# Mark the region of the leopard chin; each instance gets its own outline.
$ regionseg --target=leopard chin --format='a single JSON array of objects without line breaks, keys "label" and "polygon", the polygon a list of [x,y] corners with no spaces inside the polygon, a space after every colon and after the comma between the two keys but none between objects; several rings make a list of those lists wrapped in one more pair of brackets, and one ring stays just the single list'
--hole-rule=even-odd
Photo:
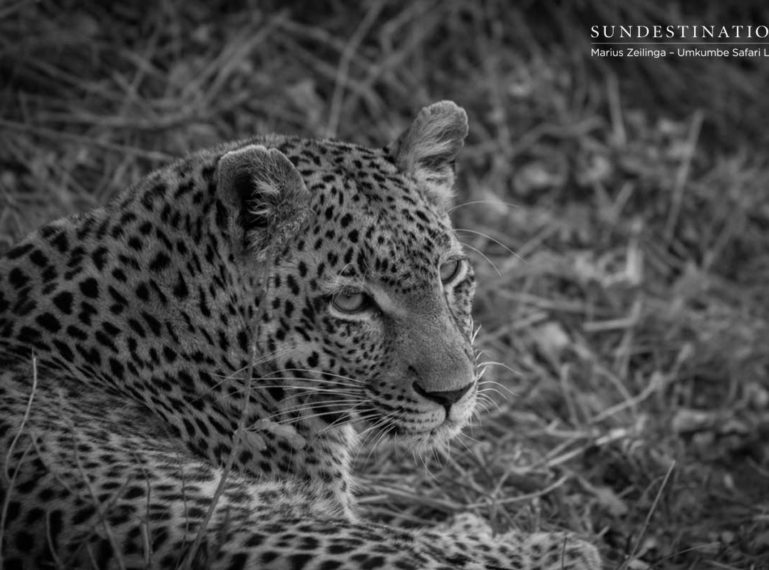
[{"label": "leopard chin", "polygon": [[444,423],[437,427],[429,430],[419,432],[403,434],[400,439],[400,443],[415,450],[416,453],[421,454],[436,448],[442,448],[461,433],[464,425],[447,419]]}]

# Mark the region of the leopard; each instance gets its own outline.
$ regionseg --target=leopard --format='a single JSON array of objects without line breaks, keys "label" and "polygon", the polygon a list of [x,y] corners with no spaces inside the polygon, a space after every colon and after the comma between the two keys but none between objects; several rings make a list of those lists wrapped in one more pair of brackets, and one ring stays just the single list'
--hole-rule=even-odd
[{"label": "leopard", "polygon": [[419,453],[446,444],[466,426],[475,411],[479,387],[472,308],[476,276],[450,222],[458,157],[468,134],[467,112],[449,100],[423,107],[403,133],[384,148],[371,148],[336,140],[265,134],[203,150],[157,170],[113,197],[104,207],[47,223],[7,251],[0,260],[0,565],[8,570],[39,568],[394,569],[461,569],[598,570],[601,555],[593,544],[569,532],[494,532],[478,515],[460,514],[452,521],[414,530],[366,520],[355,505],[354,457],[364,446],[385,442]]}]

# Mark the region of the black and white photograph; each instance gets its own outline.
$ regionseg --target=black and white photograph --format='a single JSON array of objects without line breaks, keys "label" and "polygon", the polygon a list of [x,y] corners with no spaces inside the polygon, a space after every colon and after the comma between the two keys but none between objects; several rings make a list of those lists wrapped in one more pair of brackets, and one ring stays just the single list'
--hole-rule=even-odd
[{"label": "black and white photograph", "polygon": [[203,570],[769,570],[769,5],[759,0],[580,0],[140,1],[0,0],[0,570],[130,569]]}]

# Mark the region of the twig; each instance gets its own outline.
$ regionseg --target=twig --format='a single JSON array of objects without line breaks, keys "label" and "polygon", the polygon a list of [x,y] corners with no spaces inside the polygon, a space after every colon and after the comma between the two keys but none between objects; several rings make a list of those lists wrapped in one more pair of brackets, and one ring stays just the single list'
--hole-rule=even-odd
[{"label": "twig", "polygon": [[[118,543],[107,519],[106,514],[100,502],[89,478],[82,464],[77,447],[78,444],[75,433],[73,433],[73,441],[74,459],[78,470],[93,503],[92,503],[101,522],[108,540],[113,550],[118,567],[122,570],[126,569],[125,561]],[[90,553],[90,545],[86,543],[86,548]]]},{"label": "twig", "polygon": [[[251,395],[256,363],[260,361],[257,356],[257,341],[252,337],[250,345],[249,362],[245,370],[245,392],[243,406],[234,435],[229,457],[223,470],[205,517],[190,548],[180,564],[180,568],[188,570],[192,568],[192,563],[203,540],[206,532],[226,485],[227,480],[235,461],[237,448],[243,440],[243,436],[246,432],[246,419]],[[266,289],[267,276],[269,272],[268,268],[273,266],[274,259],[283,241],[278,237],[272,245],[266,249],[266,258],[259,269],[260,275],[256,286]],[[254,318],[253,323],[259,323],[262,315],[265,310],[266,303],[261,303]],[[251,331],[255,331],[255,326]]]},{"label": "twig", "polygon": [[563,485],[572,477],[571,473],[563,476],[549,486],[537,491],[522,495],[495,500],[496,499],[489,499],[471,504],[465,507],[469,510],[490,506],[505,505],[516,503],[525,502],[535,498],[545,496]]},{"label": "twig", "polygon": [[[47,511],[45,519],[46,525],[46,542],[49,548],[49,553],[57,569],[61,569],[65,568],[65,567],[54,547],[54,543],[53,538],[51,534],[51,511]],[[2,561],[0,556],[0,568],[2,565]]]},{"label": "twig", "polygon": [[242,435],[245,431],[245,419],[250,393],[251,376],[250,374],[248,380],[249,388],[245,397],[244,409],[239,420],[233,439],[232,448],[216,488],[209,507],[192,544],[185,557],[179,567],[186,570],[193,568],[193,562],[208,529],[208,527],[221,497],[224,492],[228,478],[234,464],[236,454],[236,450],[242,439]]},{"label": "twig", "polygon": [[614,142],[621,148],[626,146],[627,142],[627,136],[624,124],[620,94],[619,89],[619,83],[615,74],[610,73],[607,78],[607,96],[609,103],[609,108],[614,138]]},{"label": "twig", "polygon": [[89,137],[75,134],[57,131],[50,129],[7,120],[0,118],[0,127],[2,127],[22,132],[29,132],[36,135],[56,140],[68,140],[82,144],[102,148],[113,151],[130,154],[139,157],[157,161],[166,162],[176,157],[169,154],[157,151],[148,151],[130,146],[102,141]]},{"label": "twig", "polygon": [[379,0],[373,3],[347,44],[341,58],[337,71],[333,94],[325,136],[330,137],[336,136],[340,120],[345,87],[348,82],[350,64],[360,44],[374,23],[377,17],[385,5],[385,0]]},{"label": "twig", "polygon": [[638,537],[633,548],[630,555],[623,563],[620,570],[624,570],[634,558],[640,547],[641,543],[650,523],[652,517],[661,499],[662,493],[665,488],[670,477],[676,465],[676,461],[673,460],[668,469],[647,515]]},{"label": "twig", "polygon": [[[18,430],[10,444],[6,455],[3,473],[5,476],[7,484],[11,478],[8,471],[9,466],[12,458],[12,454],[19,440],[30,415],[33,401],[36,393],[38,377],[37,372],[37,359],[34,355],[32,358],[32,370],[33,378],[32,389]],[[2,530],[1,525],[0,530]]]},{"label": "twig", "polygon": [[672,201],[664,232],[665,237],[665,241],[669,243],[672,239],[674,230],[678,220],[683,200],[683,196],[687,180],[688,180],[692,160],[694,156],[697,142],[703,121],[703,112],[699,109],[694,115],[687,140],[686,145],[686,153],[678,169],[675,184],[673,191]]}]

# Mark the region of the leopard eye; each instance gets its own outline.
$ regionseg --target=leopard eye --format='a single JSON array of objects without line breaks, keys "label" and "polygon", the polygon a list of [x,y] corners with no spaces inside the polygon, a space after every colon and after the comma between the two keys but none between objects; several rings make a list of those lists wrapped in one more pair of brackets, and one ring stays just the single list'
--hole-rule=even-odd
[{"label": "leopard eye", "polygon": [[442,264],[439,269],[440,277],[441,281],[445,284],[451,282],[459,273],[462,267],[462,261],[458,259],[453,259],[455,260],[450,260]]},{"label": "leopard eye", "polygon": [[367,305],[368,298],[366,294],[360,291],[350,290],[352,291],[343,291],[333,296],[332,304],[335,309],[342,313],[358,313],[365,309]]}]

